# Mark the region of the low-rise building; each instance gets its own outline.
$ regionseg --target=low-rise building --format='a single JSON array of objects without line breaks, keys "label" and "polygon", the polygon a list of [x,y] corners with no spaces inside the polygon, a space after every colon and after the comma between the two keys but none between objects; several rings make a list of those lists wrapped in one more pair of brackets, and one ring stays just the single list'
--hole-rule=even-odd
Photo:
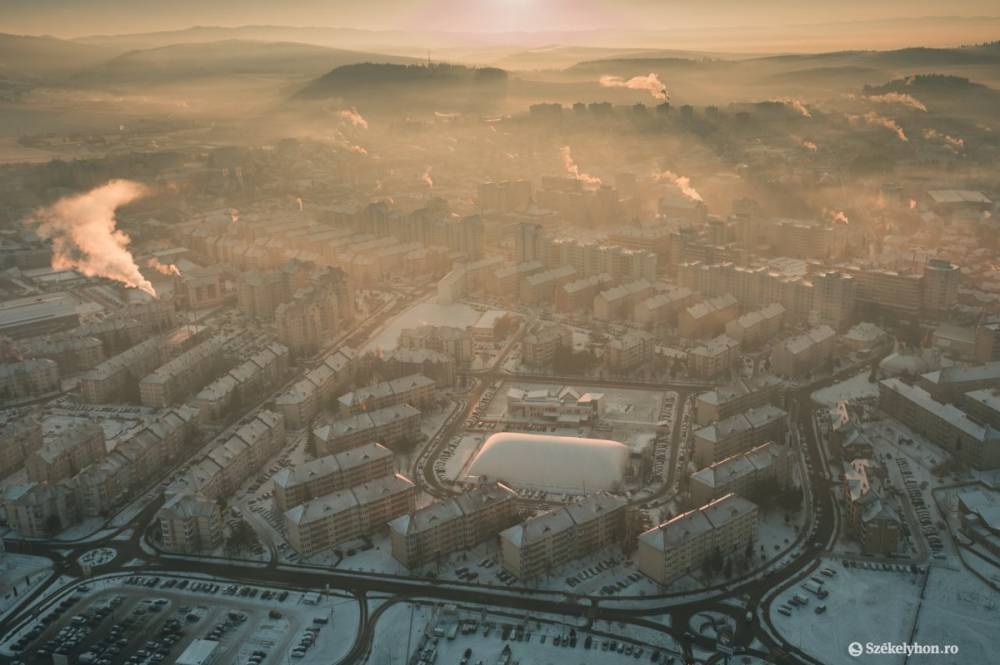
[{"label": "low-rise building", "polygon": [[3,492],[0,507],[6,522],[21,538],[39,538],[52,537],[62,530],[76,523],[79,517],[72,489],[66,481],[53,484],[33,482],[7,487]]},{"label": "low-rise building", "polygon": [[714,557],[722,559],[744,556],[749,544],[757,538],[759,515],[758,507],[750,501],[734,494],[728,494],[700,507],[679,515],[641,534],[638,545],[638,567],[641,572],[659,584],[667,585],[683,575],[700,570]]},{"label": "low-rise building", "polygon": [[407,568],[411,570],[427,563],[433,562],[452,552],[471,548],[512,526],[517,521],[517,494],[502,483],[491,483],[482,485],[460,495],[434,503],[411,514],[403,515],[390,522],[389,526],[393,557]]},{"label": "low-rise building", "polygon": [[550,389],[546,388],[530,390],[515,388],[509,389],[506,396],[507,404],[506,417],[531,420],[544,420],[570,426],[598,423],[603,413],[604,393],[583,393],[571,387],[565,386],[558,389]]},{"label": "low-rise building", "polygon": [[846,510],[847,533],[861,542],[864,553],[874,555],[886,555],[895,553],[900,539],[901,529],[900,521],[894,510],[882,500],[873,485],[870,471],[873,463],[868,460],[858,459],[846,465],[846,469],[843,475],[844,486],[843,491]]}]

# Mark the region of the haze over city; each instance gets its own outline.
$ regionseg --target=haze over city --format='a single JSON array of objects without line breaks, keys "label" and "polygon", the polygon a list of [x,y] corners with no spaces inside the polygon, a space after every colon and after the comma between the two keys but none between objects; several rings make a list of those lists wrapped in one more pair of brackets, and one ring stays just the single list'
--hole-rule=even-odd
[{"label": "haze over city", "polygon": [[1000,84],[1000,10],[986,0],[861,2],[582,0],[318,0],[262,1],[7,0],[0,9],[0,663],[55,665],[561,665],[625,663],[779,665],[980,665],[1000,653]]}]

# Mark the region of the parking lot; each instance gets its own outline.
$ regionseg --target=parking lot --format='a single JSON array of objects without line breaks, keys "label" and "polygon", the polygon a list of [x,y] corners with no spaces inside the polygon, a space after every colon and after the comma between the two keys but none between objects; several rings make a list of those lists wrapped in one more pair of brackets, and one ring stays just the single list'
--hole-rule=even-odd
[{"label": "parking lot", "polygon": [[132,576],[92,589],[85,584],[39,615],[38,620],[2,645],[23,663],[51,663],[56,656],[74,657],[85,665],[152,665],[174,662],[193,640],[210,640],[218,643],[215,661],[243,665],[270,665],[304,658],[320,641],[350,644],[357,627],[358,612],[355,600],[338,601],[336,617],[330,600],[311,594],[213,581],[172,577]]}]

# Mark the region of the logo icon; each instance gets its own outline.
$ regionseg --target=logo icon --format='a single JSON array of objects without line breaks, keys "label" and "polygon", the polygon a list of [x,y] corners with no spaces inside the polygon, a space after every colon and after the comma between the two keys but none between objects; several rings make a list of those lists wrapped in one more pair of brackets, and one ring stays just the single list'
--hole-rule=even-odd
[{"label": "logo icon", "polygon": [[849,644],[848,649],[849,655],[853,657],[859,657],[863,652],[863,646],[858,642],[853,642]]}]

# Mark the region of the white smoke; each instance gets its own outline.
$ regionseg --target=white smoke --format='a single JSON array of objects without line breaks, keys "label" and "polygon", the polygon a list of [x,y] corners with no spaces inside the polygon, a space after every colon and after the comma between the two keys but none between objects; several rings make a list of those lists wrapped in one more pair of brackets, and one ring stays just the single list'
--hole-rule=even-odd
[{"label": "white smoke", "polygon": [[849,220],[847,215],[843,211],[833,210],[824,210],[824,213],[832,220],[837,223],[842,224],[849,224]]},{"label": "white smoke", "polygon": [[691,186],[689,177],[684,176],[680,176],[670,171],[656,173],[652,176],[658,181],[666,181],[675,185],[681,192],[684,196],[694,201],[702,202],[703,198],[695,188]]},{"label": "white smoke", "polygon": [[666,101],[670,98],[665,86],[656,74],[651,73],[646,76],[637,76],[627,79],[621,77],[606,75],[600,77],[599,82],[602,87],[616,87],[648,91],[655,100]]},{"label": "white smoke", "polygon": [[847,118],[852,122],[863,122],[870,125],[883,127],[895,133],[897,137],[900,141],[907,142],[908,138],[900,126],[892,119],[878,114],[873,111],[870,111],[862,115],[851,115]]},{"label": "white smoke", "polygon": [[927,107],[917,99],[911,95],[904,93],[891,92],[885,94],[869,96],[868,100],[878,103],[893,104],[891,103],[899,104],[923,112],[927,112]]},{"label": "white smoke", "polygon": [[432,177],[432,166],[427,166],[421,178],[424,183],[430,188],[434,188],[434,181]]},{"label": "white smoke", "polygon": [[234,224],[239,221],[239,211],[234,208],[229,208],[229,214],[231,223]]},{"label": "white smoke", "polygon": [[50,206],[36,211],[30,221],[38,225],[38,236],[51,240],[53,250],[52,267],[57,270],[74,269],[87,276],[107,278],[155,296],[156,292],[151,284],[142,274],[128,248],[130,237],[118,228],[115,213],[117,209],[145,195],[147,191],[142,184],[125,180],[113,180],[85,193],[64,197]]},{"label": "white smoke", "polygon": [[956,150],[964,149],[964,139],[959,138],[943,133],[931,128],[927,128],[923,130],[923,137],[928,140],[937,140]]},{"label": "white smoke", "polygon": [[803,102],[797,99],[789,98],[780,98],[771,101],[781,103],[790,107],[801,115],[806,118],[812,118],[811,112],[807,108]]},{"label": "white smoke", "polygon": [[600,178],[581,171],[573,159],[570,146],[562,146],[561,151],[565,170],[576,179],[582,182],[586,185],[595,187],[600,186],[602,182]]},{"label": "white smoke", "polygon": [[358,145],[351,145],[349,148],[350,151],[361,155],[368,155],[368,151],[364,148]]},{"label": "white smoke", "polygon": [[355,107],[351,107],[348,109],[344,109],[338,112],[338,116],[350,122],[353,126],[360,127],[364,129],[368,129],[368,121],[359,113]]},{"label": "white smoke", "polygon": [[818,149],[817,145],[812,141],[804,139],[797,137],[793,137],[796,142],[803,148],[811,152],[816,152]]},{"label": "white smoke", "polygon": [[177,276],[181,275],[181,272],[177,266],[173,264],[165,264],[161,262],[155,257],[151,257],[147,262],[147,266],[165,275],[170,275]]},{"label": "white smoke", "polygon": [[296,202],[299,210],[301,213],[304,209],[304,206],[303,201],[301,197],[296,197]]}]

